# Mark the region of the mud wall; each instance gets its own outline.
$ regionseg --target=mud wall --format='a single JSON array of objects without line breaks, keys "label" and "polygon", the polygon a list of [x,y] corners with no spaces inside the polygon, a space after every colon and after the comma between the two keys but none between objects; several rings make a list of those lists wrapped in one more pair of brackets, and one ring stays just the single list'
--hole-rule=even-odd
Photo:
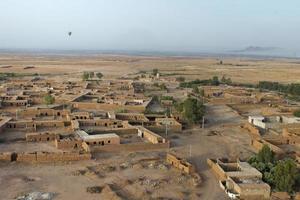
[{"label": "mud wall", "polygon": [[81,102],[72,102],[74,108],[81,109],[100,110],[104,111],[108,111],[124,109],[130,111],[142,112],[145,111],[145,106],[141,105],[136,105],[134,106],[130,105],[126,105],[108,104],[97,103]]},{"label": "mud wall", "polygon": [[192,174],[195,173],[195,168],[189,163],[185,161],[180,158],[179,158],[174,155],[168,153],[166,157],[167,164],[168,163],[172,165],[176,168],[188,174]]},{"label": "mud wall", "polygon": [[225,181],[227,178],[226,174],[222,168],[216,163],[216,161],[209,159],[207,159],[207,163],[214,175],[221,181]]},{"label": "mud wall", "polygon": [[120,152],[127,151],[125,152],[136,151],[149,151],[153,150],[166,149],[170,148],[170,146],[169,142],[165,142],[167,143],[160,143],[156,144],[148,143],[144,143],[126,144],[114,145],[94,146],[90,147],[90,151],[93,152]]},{"label": "mud wall", "polygon": [[71,152],[24,152],[20,153],[8,152],[6,153],[0,153],[0,160],[10,161],[25,162],[53,162],[68,161],[72,161],[87,160],[91,159],[91,154],[87,153]]},{"label": "mud wall", "polygon": [[59,138],[59,135],[54,133],[28,133],[30,134],[26,134],[26,141],[29,142],[41,142],[54,141],[54,140]]}]

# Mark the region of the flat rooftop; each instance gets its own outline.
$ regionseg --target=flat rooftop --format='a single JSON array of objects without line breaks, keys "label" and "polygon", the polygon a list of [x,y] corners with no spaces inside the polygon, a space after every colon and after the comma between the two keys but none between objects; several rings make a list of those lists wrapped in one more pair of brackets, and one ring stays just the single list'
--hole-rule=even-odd
[{"label": "flat rooftop", "polygon": [[82,140],[83,138],[83,140],[87,140],[102,139],[116,138],[120,138],[119,137],[117,134],[113,133],[108,133],[110,134],[105,134],[93,135],[83,136]]},{"label": "flat rooftop", "polygon": [[104,139],[115,138],[119,138],[119,136],[117,134],[113,133],[102,134],[90,135],[84,131],[80,130],[75,132],[81,139],[85,140],[89,140]]}]

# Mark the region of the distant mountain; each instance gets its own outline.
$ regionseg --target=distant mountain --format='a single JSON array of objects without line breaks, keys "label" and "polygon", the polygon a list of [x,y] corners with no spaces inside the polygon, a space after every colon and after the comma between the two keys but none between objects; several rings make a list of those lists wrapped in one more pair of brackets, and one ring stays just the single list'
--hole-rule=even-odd
[{"label": "distant mountain", "polygon": [[268,52],[281,50],[280,48],[276,47],[268,47],[252,46],[248,46],[250,47],[246,47],[245,49],[234,51],[237,52],[243,53],[252,52]]}]

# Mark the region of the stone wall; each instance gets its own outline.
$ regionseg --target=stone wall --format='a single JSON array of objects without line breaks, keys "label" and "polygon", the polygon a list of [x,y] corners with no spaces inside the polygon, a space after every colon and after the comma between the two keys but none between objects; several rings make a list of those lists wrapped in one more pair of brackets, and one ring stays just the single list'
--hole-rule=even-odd
[{"label": "stone wall", "polygon": [[114,129],[104,130],[99,130],[101,131],[97,132],[97,129],[94,129],[97,133],[98,135],[98,133],[101,134],[114,133],[118,135],[136,134],[138,133],[138,129],[136,128],[112,128]]},{"label": "stone wall", "polygon": [[51,162],[68,161],[72,161],[87,160],[91,159],[91,154],[87,153],[83,153],[83,154],[76,152],[60,152],[56,153],[42,152],[37,152],[37,162]]},{"label": "stone wall", "polygon": [[286,143],[290,144],[299,145],[300,145],[300,128],[284,128],[282,132],[282,136],[286,139]]},{"label": "stone wall", "polygon": [[37,160],[37,153],[35,152],[21,152],[23,153],[19,153],[18,152],[16,161],[21,162],[36,162]]},{"label": "stone wall", "polygon": [[256,151],[256,152],[260,151],[263,147],[265,145],[269,146],[269,147],[276,155],[280,157],[284,155],[284,151],[280,148],[274,145],[269,142],[268,142],[263,139],[252,139],[251,141],[251,145]]},{"label": "stone wall", "polygon": [[85,120],[78,120],[79,126],[82,127],[95,127],[99,126],[101,127],[118,128],[123,127],[122,122],[121,120],[104,119],[89,119]]},{"label": "stone wall", "polygon": [[222,168],[218,165],[216,160],[208,159],[207,158],[207,163],[214,175],[221,181],[225,181],[227,178],[226,174]]},{"label": "stone wall", "polygon": [[31,120],[27,121],[10,121],[6,123],[5,131],[6,130],[21,130],[36,131],[36,124]]},{"label": "stone wall", "polygon": [[64,116],[68,115],[69,111],[67,110],[58,110],[50,108],[26,108],[28,109],[23,109],[18,112],[19,116],[24,117],[33,117],[50,116],[55,116],[57,117]]},{"label": "stone wall", "polygon": [[162,149],[166,149],[170,148],[170,143],[168,142],[165,143],[154,144],[148,143],[142,143],[126,144],[114,145],[98,146],[94,146],[90,147],[90,151],[93,152],[125,152],[145,151],[158,150]]},{"label": "stone wall", "polygon": [[74,108],[80,109],[83,110],[87,109],[94,110],[108,111],[117,110],[126,110],[134,112],[144,112],[146,107],[143,105],[125,105],[109,104],[99,103],[81,102],[72,102]]},{"label": "stone wall", "polygon": [[234,180],[230,178],[228,180],[231,184],[233,190],[240,194],[240,199],[249,200],[257,200],[257,199],[261,200],[265,200],[270,199],[271,188],[270,187],[268,184],[254,184],[256,183],[250,184],[240,184]]},{"label": "stone wall", "polygon": [[28,152],[18,153],[9,152],[5,153],[0,153],[0,160],[10,161],[25,162],[30,162],[28,163],[37,162],[53,162],[68,161],[72,161],[87,160],[91,159],[91,154],[89,153],[69,152]]},{"label": "stone wall", "polygon": [[81,139],[73,138],[65,138],[61,139],[57,138],[56,140],[55,138],[55,144],[56,148],[61,149],[80,149],[82,145],[82,141]]},{"label": "stone wall", "polygon": [[44,120],[42,121],[34,121],[34,124],[35,122],[37,128],[52,127],[65,127],[65,124],[63,120]]},{"label": "stone wall", "polygon": [[188,174],[192,174],[195,173],[195,169],[193,165],[184,160],[180,158],[175,156],[175,155],[168,153],[167,154],[166,159],[167,163],[171,164],[172,165],[176,168],[177,168],[182,171]]},{"label": "stone wall", "polygon": [[164,143],[167,141],[164,138],[157,134],[141,126],[137,127],[138,129],[138,135],[141,136],[141,137],[146,139],[150,142],[154,144],[160,143]]},{"label": "stone wall", "polygon": [[59,138],[59,135],[54,133],[49,133],[45,132],[47,133],[30,133],[26,134],[26,141],[29,142],[41,142],[54,141],[54,140]]}]

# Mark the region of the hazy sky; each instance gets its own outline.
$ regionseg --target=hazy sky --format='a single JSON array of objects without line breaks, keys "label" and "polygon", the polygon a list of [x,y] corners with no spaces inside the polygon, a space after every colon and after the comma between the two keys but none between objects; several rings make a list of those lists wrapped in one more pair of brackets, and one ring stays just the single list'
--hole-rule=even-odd
[{"label": "hazy sky", "polygon": [[[154,50],[191,51],[240,49],[250,45],[279,47],[290,49],[299,49],[300,39],[300,0],[294,0],[0,0],[0,48],[30,48],[53,49],[86,49],[109,50]],[[68,31],[74,32],[71,37],[67,36]]]}]

